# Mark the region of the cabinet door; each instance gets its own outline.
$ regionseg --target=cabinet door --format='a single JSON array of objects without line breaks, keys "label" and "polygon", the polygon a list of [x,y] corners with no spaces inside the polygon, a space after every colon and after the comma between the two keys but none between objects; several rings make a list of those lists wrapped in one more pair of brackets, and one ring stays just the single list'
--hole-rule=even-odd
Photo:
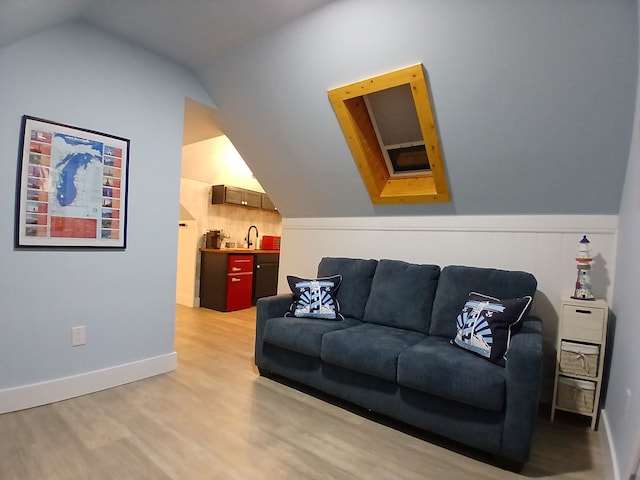
[{"label": "cabinet door", "polygon": [[248,308],[251,306],[252,298],[253,276],[254,255],[229,255],[228,260],[227,286],[226,293],[226,311],[230,311]]},{"label": "cabinet door", "polygon": [[259,298],[276,295],[278,283],[279,259],[279,254],[255,254],[255,261],[253,295],[253,303],[255,304]]},{"label": "cabinet door", "polygon": [[249,207],[256,208],[261,208],[261,203],[262,197],[261,193],[247,190],[244,190],[244,199],[245,203],[244,205]]},{"label": "cabinet door", "polygon": [[262,194],[262,199],[261,208],[266,210],[277,211],[277,209],[274,204],[271,200],[266,194]]},{"label": "cabinet door", "polygon": [[239,205],[244,205],[243,191],[242,189],[226,186],[225,189],[225,203]]},{"label": "cabinet door", "polygon": [[202,252],[201,257],[200,286],[200,306],[220,311],[224,311],[226,306],[226,290],[228,266],[227,255],[222,253]]},{"label": "cabinet door", "polygon": [[253,273],[254,255],[247,254],[249,255],[229,255],[228,262],[228,274],[249,273]]},{"label": "cabinet door", "polygon": [[241,273],[239,274],[229,274],[227,282],[227,299],[226,310],[230,311],[250,308],[252,304],[252,289],[253,277],[252,273]]}]

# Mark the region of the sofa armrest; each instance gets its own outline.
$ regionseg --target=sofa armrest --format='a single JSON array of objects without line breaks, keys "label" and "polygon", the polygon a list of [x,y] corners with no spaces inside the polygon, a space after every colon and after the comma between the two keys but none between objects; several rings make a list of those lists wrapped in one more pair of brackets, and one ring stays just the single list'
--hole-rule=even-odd
[{"label": "sofa armrest", "polygon": [[288,311],[293,301],[293,294],[282,294],[258,299],[256,305],[256,327],[255,350],[255,364],[260,368],[263,364],[263,355],[262,353],[264,333],[266,322],[269,318],[282,317]]},{"label": "sofa armrest", "polygon": [[529,457],[534,429],[537,421],[542,369],[542,336],[541,319],[529,315],[525,320],[520,330],[512,336],[506,362],[506,406],[502,446],[503,457],[525,463]]}]

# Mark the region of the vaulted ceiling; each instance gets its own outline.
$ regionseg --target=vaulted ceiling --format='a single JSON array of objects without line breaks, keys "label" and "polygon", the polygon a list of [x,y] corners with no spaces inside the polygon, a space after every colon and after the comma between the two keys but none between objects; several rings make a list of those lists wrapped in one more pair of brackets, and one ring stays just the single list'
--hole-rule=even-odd
[{"label": "vaulted ceiling", "polygon": [[[234,48],[251,41],[333,0],[272,0],[266,1],[242,0],[0,0],[0,48],[42,30],[54,27],[68,21],[79,20],[95,26],[113,35],[137,44],[178,64],[194,70],[209,64],[212,60]],[[223,134],[208,107],[188,99],[185,105],[185,125],[183,144],[189,144]]]},{"label": "vaulted ceiling", "polygon": [[[373,216],[380,215],[617,214],[630,147],[637,77],[638,45],[637,3],[626,0],[529,0],[511,3],[500,0],[129,0],[0,0],[0,48],[34,33],[72,21],[82,21],[161,56],[194,72],[216,107],[215,121],[233,143],[285,217]],[[421,62],[425,68],[452,201],[436,205],[372,205],[327,97],[328,90]]]},{"label": "vaulted ceiling", "polygon": [[179,64],[194,69],[207,65],[216,57],[234,48],[251,41],[333,0],[113,0],[0,0],[0,47],[47,28],[53,27],[70,20],[83,20],[121,38],[134,42]]}]

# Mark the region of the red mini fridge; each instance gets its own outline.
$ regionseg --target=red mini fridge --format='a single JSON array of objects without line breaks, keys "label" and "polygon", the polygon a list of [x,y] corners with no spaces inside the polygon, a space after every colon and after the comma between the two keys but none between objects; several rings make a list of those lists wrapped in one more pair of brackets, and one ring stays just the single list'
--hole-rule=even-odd
[{"label": "red mini fridge", "polygon": [[250,308],[252,305],[253,265],[254,258],[253,255],[229,255],[228,260],[226,303],[226,311],[230,311]]}]

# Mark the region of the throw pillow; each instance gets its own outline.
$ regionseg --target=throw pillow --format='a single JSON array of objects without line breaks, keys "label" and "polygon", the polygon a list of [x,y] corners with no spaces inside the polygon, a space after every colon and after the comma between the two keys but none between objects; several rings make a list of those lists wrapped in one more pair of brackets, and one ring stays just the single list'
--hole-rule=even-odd
[{"label": "throw pillow", "polygon": [[452,343],[460,347],[475,353],[500,366],[504,366],[512,331],[516,327],[527,311],[533,298],[528,296],[512,299],[502,300],[478,293],[471,292],[466,303],[457,318],[457,334]]},{"label": "throw pillow", "polygon": [[287,276],[288,283],[294,296],[294,300],[290,308],[289,316],[316,318],[334,320],[344,320],[339,310],[339,304],[336,297],[336,292],[340,285],[342,280],[342,275],[335,275],[330,277],[313,279],[308,279],[291,276]]}]

